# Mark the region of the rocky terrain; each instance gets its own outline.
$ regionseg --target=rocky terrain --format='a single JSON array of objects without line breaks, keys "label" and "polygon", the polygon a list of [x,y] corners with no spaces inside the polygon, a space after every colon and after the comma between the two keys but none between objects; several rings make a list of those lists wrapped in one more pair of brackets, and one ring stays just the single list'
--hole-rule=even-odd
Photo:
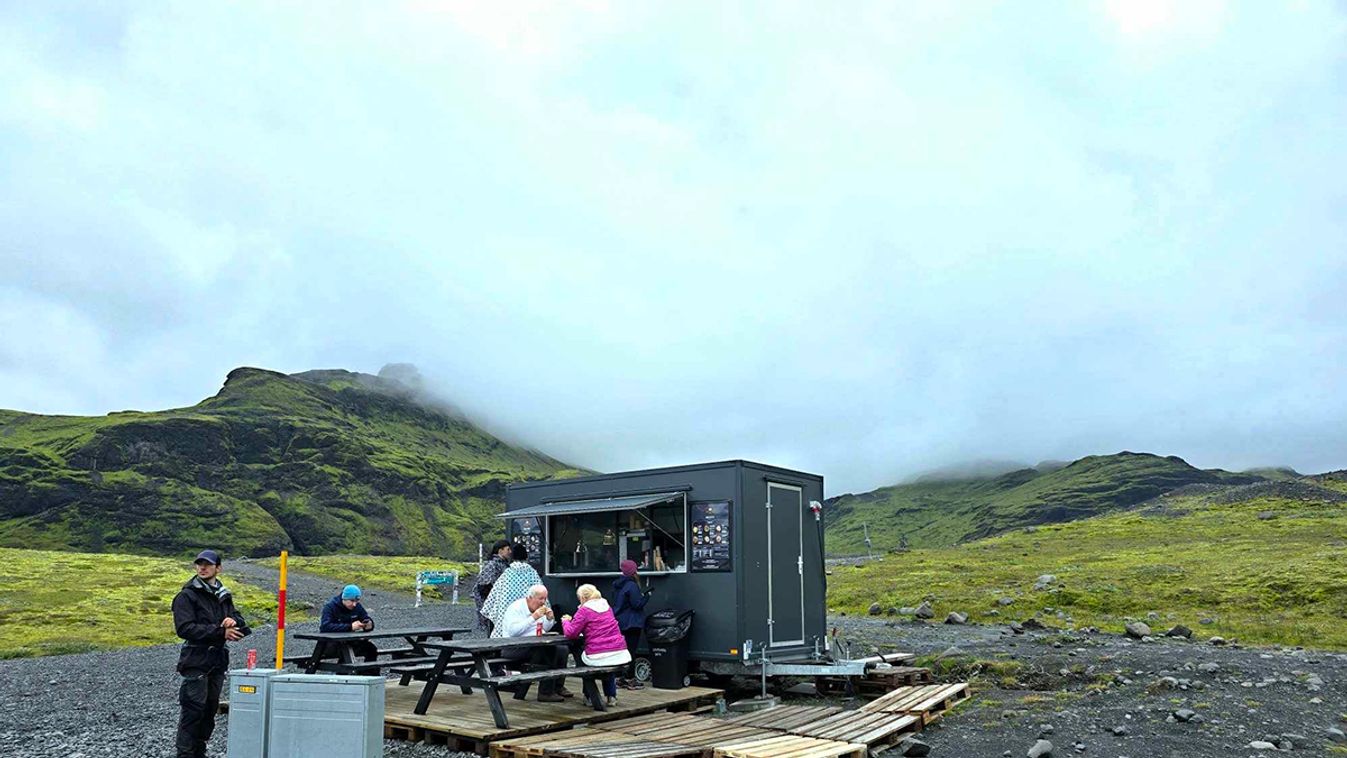
[{"label": "rocky terrain", "polygon": [[1162,636],[1168,629],[1153,628],[1143,639],[1111,634],[1028,629],[1016,634],[1009,626],[962,625],[843,617],[832,621],[861,650],[880,648],[913,651],[945,678],[973,680],[976,696],[919,737],[936,757],[992,758],[1028,756],[1041,739],[1052,743],[1053,756],[1228,758],[1285,751],[1305,755],[1347,754],[1347,655],[1294,648],[1262,648]]}]

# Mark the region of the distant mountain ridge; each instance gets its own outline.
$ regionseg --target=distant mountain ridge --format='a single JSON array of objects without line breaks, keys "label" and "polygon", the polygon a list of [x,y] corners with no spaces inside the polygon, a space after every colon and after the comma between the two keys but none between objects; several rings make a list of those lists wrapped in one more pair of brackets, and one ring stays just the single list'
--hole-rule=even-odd
[{"label": "distant mountain ridge", "polygon": [[218,546],[234,555],[269,555],[286,548],[301,553],[433,554],[448,557],[474,557],[479,538],[497,533],[506,483],[587,473],[543,454],[507,444],[476,426],[453,408],[426,395],[412,367],[394,365],[377,376],[338,370],[307,371],[293,376],[252,367],[232,370],[219,393],[189,408],[152,412],[115,412],[102,417],[47,416],[0,410],[0,546],[101,551],[183,553],[203,545]]},{"label": "distant mountain ridge", "polygon": [[1124,451],[1114,455],[1090,456],[1062,465],[1055,461],[992,476],[957,478],[921,477],[914,481],[859,494],[846,494],[828,499],[825,509],[827,545],[830,554],[865,553],[864,534],[868,526],[873,548],[879,551],[902,547],[940,547],[1001,533],[1019,527],[1072,521],[1132,507],[1190,484],[1231,486],[1266,481],[1272,477],[1260,473],[1197,469],[1180,458]]}]

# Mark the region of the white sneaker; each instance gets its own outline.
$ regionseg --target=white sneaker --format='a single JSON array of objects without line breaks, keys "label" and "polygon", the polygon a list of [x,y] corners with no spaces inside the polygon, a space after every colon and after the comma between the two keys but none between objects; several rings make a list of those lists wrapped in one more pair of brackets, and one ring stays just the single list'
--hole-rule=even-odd
[{"label": "white sneaker", "polygon": [[607,706],[611,707],[617,705],[617,697],[607,697],[606,702]]}]

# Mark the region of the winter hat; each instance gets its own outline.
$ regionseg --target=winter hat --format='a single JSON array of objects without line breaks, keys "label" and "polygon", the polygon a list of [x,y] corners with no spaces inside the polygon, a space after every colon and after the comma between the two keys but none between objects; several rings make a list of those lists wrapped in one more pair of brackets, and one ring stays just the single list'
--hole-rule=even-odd
[{"label": "winter hat", "polygon": [[621,561],[620,566],[621,573],[629,577],[633,577],[636,576],[638,567],[636,563],[631,559]]},{"label": "winter hat", "polygon": [[358,600],[362,594],[360,589],[357,585],[349,584],[344,587],[341,594],[341,598],[344,600]]}]

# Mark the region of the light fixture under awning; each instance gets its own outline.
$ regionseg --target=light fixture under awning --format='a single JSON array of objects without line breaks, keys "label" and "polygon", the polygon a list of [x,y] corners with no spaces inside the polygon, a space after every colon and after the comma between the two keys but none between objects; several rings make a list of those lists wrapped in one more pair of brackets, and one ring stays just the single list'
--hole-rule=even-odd
[{"label": "light fixture under awning", "polygon": [[498,518],[514,518],[559,515],[569,515],[587,513],[632,510],[681,499],[685,496],[682,492],[665,493],[552,503],[545,503],[531,507],[497,514]]}]

